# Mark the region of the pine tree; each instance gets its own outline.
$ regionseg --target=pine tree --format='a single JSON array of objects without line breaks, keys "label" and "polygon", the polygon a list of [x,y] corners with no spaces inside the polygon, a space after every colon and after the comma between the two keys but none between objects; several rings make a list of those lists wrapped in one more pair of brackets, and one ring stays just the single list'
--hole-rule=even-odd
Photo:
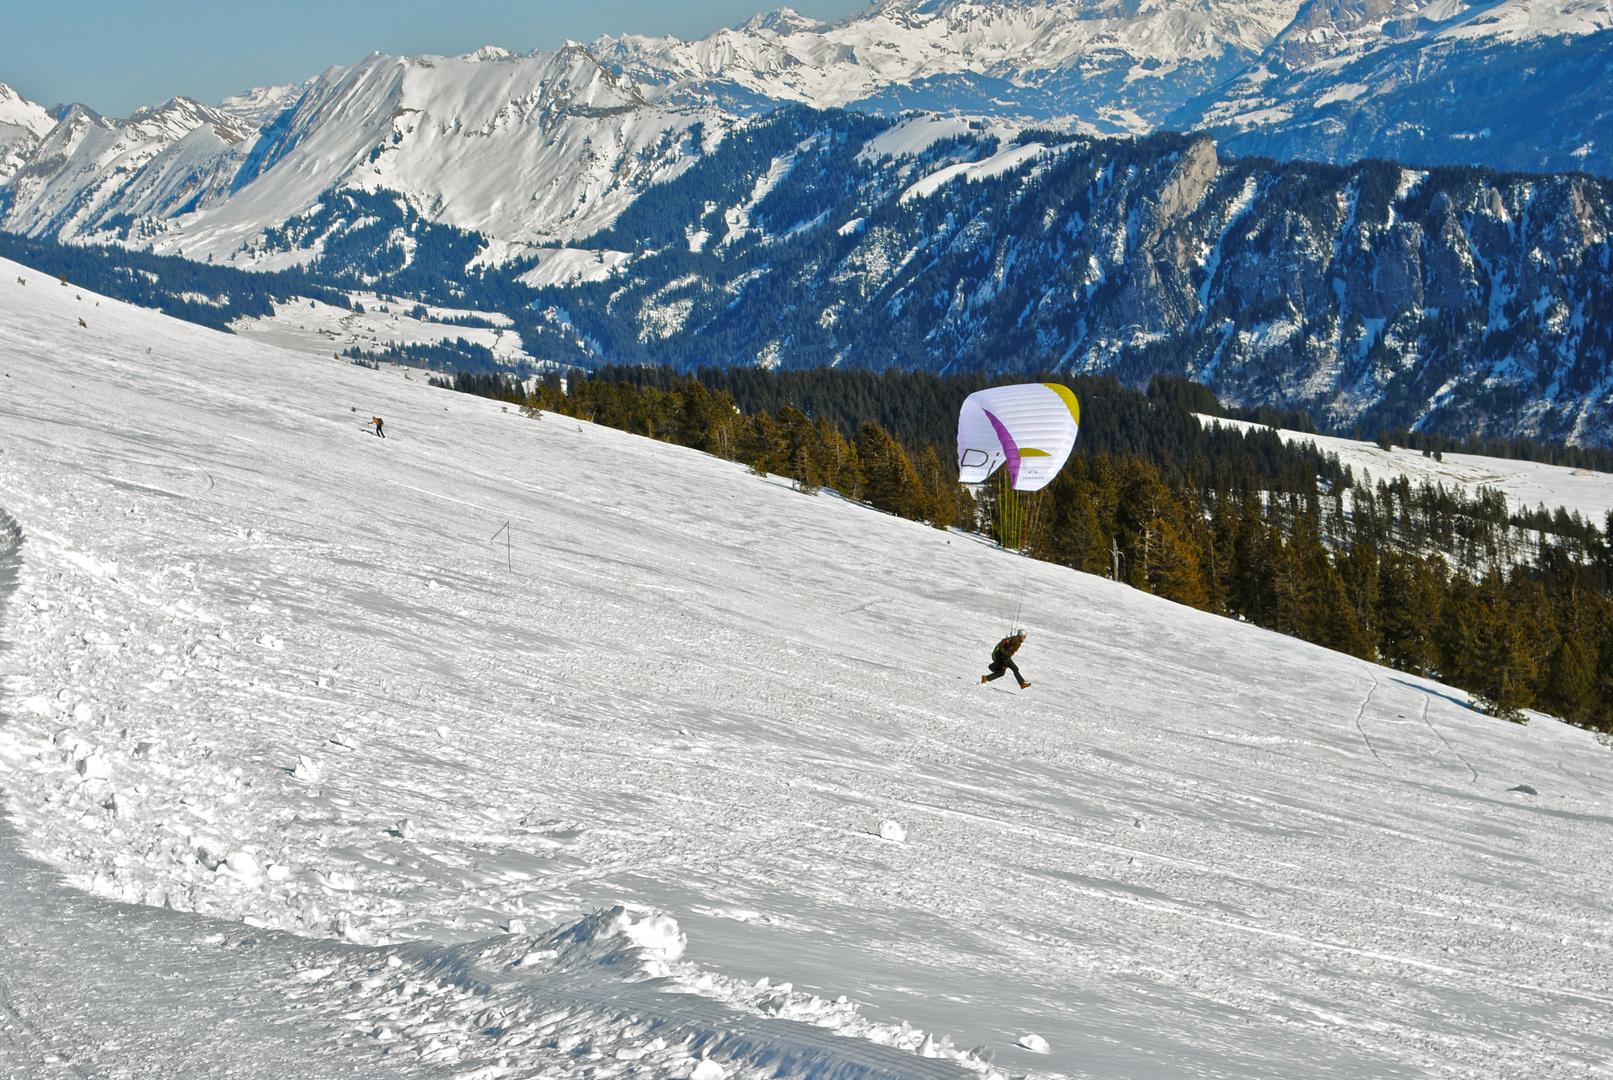
[{"label": "pine tree", "polygon": [[1275,628],[1278,615],[1277,579],[1279,563],[1283,561],[1283,546],[1277,532],[1266,524],[1261,506],[1253,495],[1244,501],[1235,526],[1234,546],[1229,569],[1228,603],[1232,611],[1257,624]]},{"label": "pine tree", "polygon": [[1550,670],[1541,697],[1541,705],[1560,717],[1578,724],[1586,724],[1594,719],[1598,702],[1598,684],[1595,661],[1576,633],[1564,635],[1552,658]]},{"label": "pine tree", "polygon": [[782,474],[788,471],[789,461],[784,433],[773,417],[764,412],[749,417],[742,432],[739,445],[739,459],[749,465],[752,471],[760,475]]},{"label": "pine tree", "polygon": [[1539,671],[1535,653],[1539,643],[1531,638],[1533,627],[1518,606],[1509,602],[1506,587],[1498,572],[1492,572],[1477,585],[1458,574],[1440,624],[1439,640],[1442,676],[1472,693],[1482,712],[1522,723],[1522,710],[1533,703]]},{"label": "pine tree", "polygon": [[1375,620],[1377,650],[1384,662],[1400,670],[1420,675],[1432,675],[1437,666],[1433,629],[1439,623],[1441,614],[1441,595],[1444,591],[1443,571],[1417,557],[1390,551],[1379,562],[1378,599]]},{"label": "pine tree", "polygon": [[866,420],[861,427],[855,443],[863,474],[863,495],[867,502],[879,509],[913,519],[921,519],[925,509],[922,483],[908,456],[899,444],[875,422]]},{"label": "pine tree", "polygon": [[1093,488],[1085,462],[1079,457],[1073,457],[1048,488],[1043,514],[1047,535],[1041,550],[1052,561],[1090,573],[1105,574],[1110,568],[1107,539],[1102,533]]},{"label": "pine tree", "polygon": [[925,448],[915,465],[923,490],[921,520],[926,520],[937,529],[945,529],[953,524],[957,516],[957,493],[959,486],[942,464],[934,446]]}]

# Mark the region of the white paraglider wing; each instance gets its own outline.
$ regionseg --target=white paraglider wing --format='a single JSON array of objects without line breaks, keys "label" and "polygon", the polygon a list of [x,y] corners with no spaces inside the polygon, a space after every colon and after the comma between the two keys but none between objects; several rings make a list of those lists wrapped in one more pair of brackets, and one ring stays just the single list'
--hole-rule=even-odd
[{"label": "white paraglider wing", "polygon": [[1065,463],[1075,444],[1079,423],[1079,406],[1071,390],[1060,384],[1036,383],[995,387],[973,393],[965,400],[959,415],[957,445],[960,480],[965,483],[981,483],[1001,466],[1007,468],[1011,488],[1021,491],[1037,491],[1051,482]]}]

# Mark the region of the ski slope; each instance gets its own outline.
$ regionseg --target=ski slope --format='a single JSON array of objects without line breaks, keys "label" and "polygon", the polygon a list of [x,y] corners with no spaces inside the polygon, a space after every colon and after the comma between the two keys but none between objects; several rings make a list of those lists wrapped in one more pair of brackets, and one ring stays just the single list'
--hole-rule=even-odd
[{"label": "ski slope", "polygon": [[[216,333],[41,279],[9,263],[0,266],[0,502],[25,539],[13,552],[0,528],[0,781],[10,822],[0,832],[0,1061],[20,1075],[338,1075],[548,1076],[1591,1077],[1611,1067],[1613,749],[1546,716],[1519,727],[1470,711],[1459,692],[823,495],[809,498],[729,462],[552,415],[536,420],[406,378]],[[1026,692],[976,682],[1001,624],[1001,591],[1026,578]]]}]

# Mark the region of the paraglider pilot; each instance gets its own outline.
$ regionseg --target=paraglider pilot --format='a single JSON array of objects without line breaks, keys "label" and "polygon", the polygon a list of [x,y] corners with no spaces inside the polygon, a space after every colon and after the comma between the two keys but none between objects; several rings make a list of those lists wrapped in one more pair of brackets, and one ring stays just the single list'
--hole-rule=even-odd
[{"label": "paraglider pilot", "polygon": [[986,683],[1002,677],[1007,671],[1012,671],[1021,688],[1028,688],[1031,684],[1025,680],[1012,658],[1027,637],[1022,629],[1001,640],[993,650],[988,674],[981,677],[981,682]]}]

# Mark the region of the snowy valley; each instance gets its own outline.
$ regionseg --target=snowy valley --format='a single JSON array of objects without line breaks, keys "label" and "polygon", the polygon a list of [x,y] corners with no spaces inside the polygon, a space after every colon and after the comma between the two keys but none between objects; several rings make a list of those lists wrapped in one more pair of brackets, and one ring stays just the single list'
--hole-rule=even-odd
[{"label": "snowy valley", "polygon": [[[300,1075],[804,1077],[809,1076],[1598,1076],[1612,1066],[1613,924],[1605,909],[1613,749],[1544,715],[1522,727],[1479,714],[1449,688],[842,501],[708,456],[550,414],[538,419],[406,378],[184,323],[0,263],[0,507],[17,530],[0,532],[0,651],[1,931],[0,1063],[23,1075],[169,1075],[176,1061],[245,1076],[294,1061]],[[1003,622],[1002,592],[1026,580],[1025,693],[975,681]],[[200,1049],[182,1036],[204,1022],[233,1032]]]}]

